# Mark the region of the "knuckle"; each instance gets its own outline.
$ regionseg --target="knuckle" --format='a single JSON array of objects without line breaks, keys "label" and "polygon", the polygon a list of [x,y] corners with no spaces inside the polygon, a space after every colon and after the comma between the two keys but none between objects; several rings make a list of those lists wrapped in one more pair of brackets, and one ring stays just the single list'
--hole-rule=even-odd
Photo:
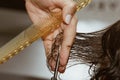
[{"label": "knuckle", "polygon": [[72,45],[67,45],[67,48],[71,48]]},{"label": "knuckle", "polygon": [[76,2],[72,1],[69,5],[70,7],[75,8],[76,8],[77,4]]}]

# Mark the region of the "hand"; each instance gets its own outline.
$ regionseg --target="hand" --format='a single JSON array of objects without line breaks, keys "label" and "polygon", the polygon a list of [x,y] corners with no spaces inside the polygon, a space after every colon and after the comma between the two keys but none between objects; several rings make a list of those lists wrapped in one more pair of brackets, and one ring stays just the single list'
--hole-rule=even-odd
[{"label": "hand", "polygon": [[[60,28],[56,30],[52,33],[47,36],[44,40],[44,44],[46,52],[46,56],[48,54],[51,49],[52,44],[57,34],[58,34],[63,30],[64,33],[62,34],[64,35],[62,44],[60,52],[60,63],[61,67],[59,67],[59,72],[64,72],[68,61],[69,54],[71,47],[72,44],[76,33],[76,29],[77,19],[75,16],[76,8],[76,3],[71,0],[26,0],[26,7],[31,19],[35,25],[37,23],[42,19],[43,20],[48,17],[49,17],[49,13],[52,12],[60,12],[58,11],[62,10],[62,13],[64,22],[62,23]],[[55,66],[55,61],[52,61],[48,64],[50,65],[52,70],[54,70]]]}]

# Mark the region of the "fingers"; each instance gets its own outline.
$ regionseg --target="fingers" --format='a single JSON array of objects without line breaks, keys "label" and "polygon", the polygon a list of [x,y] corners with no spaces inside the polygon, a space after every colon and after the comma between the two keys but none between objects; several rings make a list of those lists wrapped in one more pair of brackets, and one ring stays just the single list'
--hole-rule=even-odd
[{"label": "fingers", "polygon": [[43,39],[44,46],[45,48],[46,56],[48,56],[50,54],[53,41],[53,34],[48,35],[45,39]]},{"label": "fingers", "polygon": [[70,23],[73,16],[76,11],[76,6],[75,2],[71,1],[71,2],[66,3],[65,7],[63,9],[63,19],[66,24],[69,24]]},{"label": "fingers", "polygon": [[64,33],[63,42],[61,47],[60,56],[60,63],[61,67],[59,67],[59,71],[62,72],[66,71],[65,70],[66,65],[68,61],[70,50],[74,40],[76,33],[77,17],[76,19],[75,15],[72,19],[70,24],[68,25],[64,25]]},{"label": "fingers", "polygon": [[[47,57],[50,53],[51,55],[51,51],[52,45],[56,36],[59,32],[61,32],[61,28],[63,29],[64,31],[63,37],[64,35],[63,40],[63,41],[60,52],[60,61],[59,72],[63,73],[65,71],[66,65],[68,61],[69,53],[73,42],[76,34],[76,30],[77,20],[75,16],[72,18],[72,19],[70,24],[68,25],[64,24],[58,29],[44,39],[44,44],[46,52]],[[50,58],[49,62],[48,62],[51,68],[51,70],[54,70],[55,69],[55,65],[56,63],[54,59]]]},{"label": "fingers", "polygon": [[55,63],[55,58],[54,58],[50,56],[54,53],[50,53],[52,52],[51,49],[52,51],[52,46],[55,40],[55,38],[60,31],[61,33],[61,28],[59,28],[53,32],[49,35],[44,38],[43,41],[45,49],[47,59],[48,63],[51,68],[51,70],[54,70],[55,68],[56,61]]},{"label": "fingers", "polygon": [[54,42],[55,38],[60,31],[60,28],[59,28],[47,36],[42,38],[43,40],[44,45],[47,56],[49,52],[50,54],[52,45]]},{"label": "fingers", "polygon": [[61,8],[62,8],[63,12],[63,19],[66,24],[69,24],[70,23],[72,18],[76,11],[76,6],[77,6],[75,2],[72,0],[54,0],[55,4]]}]

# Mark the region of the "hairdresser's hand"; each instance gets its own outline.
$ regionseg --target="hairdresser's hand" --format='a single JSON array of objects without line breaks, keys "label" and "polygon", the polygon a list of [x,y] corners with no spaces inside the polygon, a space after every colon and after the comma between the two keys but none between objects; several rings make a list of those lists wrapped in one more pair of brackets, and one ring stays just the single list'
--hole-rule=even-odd
[{"label": "hairdresser's hand", "polygon": [[[59,29],[56,30],[45,38],[44,41],[44,45],[46,50],[46,54],[47,52],[48,54],[51,49],[51,47],[56,35],[62,30],[64,31],[64,37],[62,45],[60,52],[60,64],[61,66],[59,68],[59,72],[64,72],[64,70],[65,70],[69,55],[69,52],[75,36],[76,32],[76,28],[77,20],[75,16],[76,6],[75,2],[74,2],[71,0],[26,0],[26,7],[31,19],[35,25],[37,23],[42,19],[43,20],[47,17],[48,17],[50,12],[58,11],[62,10],[63,19],[64,21]],[[52,70],[54,70],[55,66],[55,61],[52,61],[48,64],[50,65]]]}]

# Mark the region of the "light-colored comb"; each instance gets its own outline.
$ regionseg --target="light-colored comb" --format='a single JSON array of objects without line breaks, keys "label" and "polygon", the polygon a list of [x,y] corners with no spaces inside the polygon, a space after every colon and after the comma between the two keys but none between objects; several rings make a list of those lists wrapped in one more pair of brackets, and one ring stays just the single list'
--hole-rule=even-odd
[{"label": "light-colored comb", "polygon": [[[39,22],[39,24],[33,25],[31,26],[27,29],[22,32],[17,36],[10,41],[0,48],[0,64],[4,63],[5,62],[11,58],[15,55],[17,54],[26,47],[28,46],[38,39],[42,37],[46,36],[53,31],[58,28],[62,21],[63,21],[62,19],[61,12],[57,13],[51,13],[50,17],[48,17],[50,18],[43,21]],[[77,4],[77,11],[84,7],[89,3],[92,1],[90,0],[74,0]]]}]

